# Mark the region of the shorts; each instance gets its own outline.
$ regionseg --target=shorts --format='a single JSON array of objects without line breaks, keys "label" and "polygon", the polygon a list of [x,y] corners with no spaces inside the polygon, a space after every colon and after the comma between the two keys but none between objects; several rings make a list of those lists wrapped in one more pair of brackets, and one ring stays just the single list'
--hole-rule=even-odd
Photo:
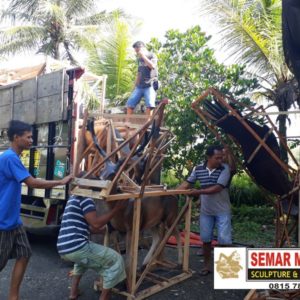
[{"label": "shorts", "polygon": [[4,268],[10,258],[11,259],[29,258],[32,254],[31,248],[25,231],[23,227],[24,226],[20,226],[15,229],[7,231],[0,231],[0,272]]},{"label": "shorts", "polygon": [[213,238],[213,232],[215,225],[217,229],[217,233],[218,243],[220,245],[228,245],[232,244],[231,221],[231,214],[229,213],[225,213],[217,215],[208,215],[201,213],[199,218],[200,228],[200,234],[202,241],[208,243],[209,241],[210,243]]},{"label": "shorts", "polygon": [[103,288],[108,289],[113,287],[126,278],[125,268],[124,263],[122,256],[112,249],[99,244],[88,242],[85,246],[71,253],[60,255],[63,259],[74,262],[74,268],[72,274],[75,275],[81,275],[87,271],[88,269],[92,269],[98,273],[102,277],[103,281]]},{"label": "shorts", "polygon": [[126,106],[130,108],[135,108],[136,106],[140,101],[143,96],[145,100],[145,104],[147,108],[153,108],[155,107],[156,93],[152,86],[144,88],[136,87],[130,96],[127,102]]}]

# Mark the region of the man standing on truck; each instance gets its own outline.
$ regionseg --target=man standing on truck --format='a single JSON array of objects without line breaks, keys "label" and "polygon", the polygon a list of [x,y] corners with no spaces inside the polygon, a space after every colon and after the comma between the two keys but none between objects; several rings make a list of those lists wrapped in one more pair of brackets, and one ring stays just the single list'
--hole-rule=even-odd
[{"label": "man standing on truck", "polygon": [[146,114],[150,115],[152,111],[155,107],[156,93],[158,86],[157,57],[146,49],[145,45],[142,41],[138,41],[132,44],[138,58],[138,72],[137,77],[135,83],[135,88],[127,102],[127,114],[132,115],[136,106],[140,101],[142,97],[144,97],[146,106]]},{"label": "man standing on truck", "polygon": [[31,253],[31,249],[20,217],[21,199],[21,185],[23,181],[29,188],[37,188],[48,189],[60,185],[64,185],[68,183],[72,180],[72,174],[60,180],[46,180],[34,178],[23,165],[19,157],[23,150],[29,150],[33,142],[32,135],[32,128],[29,124],[15,120],[9,122],[9,127],[7,132],[8,138],[11,143],[10,148],[0,155],[0,271],[4,268],[8,260],[12,258],[16,260],[12,273],[8,300],[18,300],[20,287]]}]

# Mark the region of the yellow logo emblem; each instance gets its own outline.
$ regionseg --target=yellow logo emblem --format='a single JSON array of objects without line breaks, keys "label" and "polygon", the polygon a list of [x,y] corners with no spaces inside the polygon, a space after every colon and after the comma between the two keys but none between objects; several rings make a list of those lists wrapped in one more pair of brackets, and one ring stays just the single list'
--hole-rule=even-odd
[{"label": "yellow logo emblem", "polygon": [[220,253],[218,261],[214,262],[216,263],[216,269],[218,273],[221,277],[222,279],[229,278],[237,278],[239,277],[238,272],[242,269],[243,269],[241,265],[240,264],[240,259],[241,259],[239,254],[237,251],[233,251],[228,257],[224,253]]}]

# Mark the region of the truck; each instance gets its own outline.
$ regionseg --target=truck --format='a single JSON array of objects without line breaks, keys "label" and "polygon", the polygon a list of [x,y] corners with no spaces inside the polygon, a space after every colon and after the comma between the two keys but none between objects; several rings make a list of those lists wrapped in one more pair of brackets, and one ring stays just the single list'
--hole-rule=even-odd
[{"label": "truck", "polygon": [[[23,121],[32,125],[33,133],[33,145],[30,150],[23,151],[20,158],[25,166],[34,177],[50,180],[64,178],[72,169],[77,147],[78,124],[80,120],[80,112],[83,106],[83,102],[80,91],[84,69],[78,67],[67,69],[63,69],[6,85],[0,87],[0,154],[10,146],[6,133],[9,121],[13,119]],[[21,209],[21,217],[26,230],[33,233],[46,231],[54,232],[59,228],[62,216],[69,194],[69,186],[60,186],[50,189],[42,189],[28,188],[23,182],[22,186]],[[104,77],[102,97],[105,98],[105,75]]]}]

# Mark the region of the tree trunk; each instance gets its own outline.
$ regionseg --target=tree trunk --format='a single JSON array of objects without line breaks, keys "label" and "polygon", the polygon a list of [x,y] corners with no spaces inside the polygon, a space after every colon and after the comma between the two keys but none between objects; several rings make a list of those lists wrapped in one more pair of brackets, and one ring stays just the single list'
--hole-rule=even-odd
[{"label": "tree trunk", "polygon": [[60,60],[59,44],[60,43],[57,43],[59,42],[55,43],[54,55],[54,59],[59,60]]},{"label": "tree trunk", "polygon": [[[279,115],[278,117],[279,127],[279,131],[283,139],[285,144],[287,143],[287,138],[286,140],[287,133],[287,129],[286,125],[287,119],[287,115],[283,114],[285,115]],[[282,143],[280,143],[280,154],[281,158],[284,162],[288,163],[288,154],[286,149]]]}]

